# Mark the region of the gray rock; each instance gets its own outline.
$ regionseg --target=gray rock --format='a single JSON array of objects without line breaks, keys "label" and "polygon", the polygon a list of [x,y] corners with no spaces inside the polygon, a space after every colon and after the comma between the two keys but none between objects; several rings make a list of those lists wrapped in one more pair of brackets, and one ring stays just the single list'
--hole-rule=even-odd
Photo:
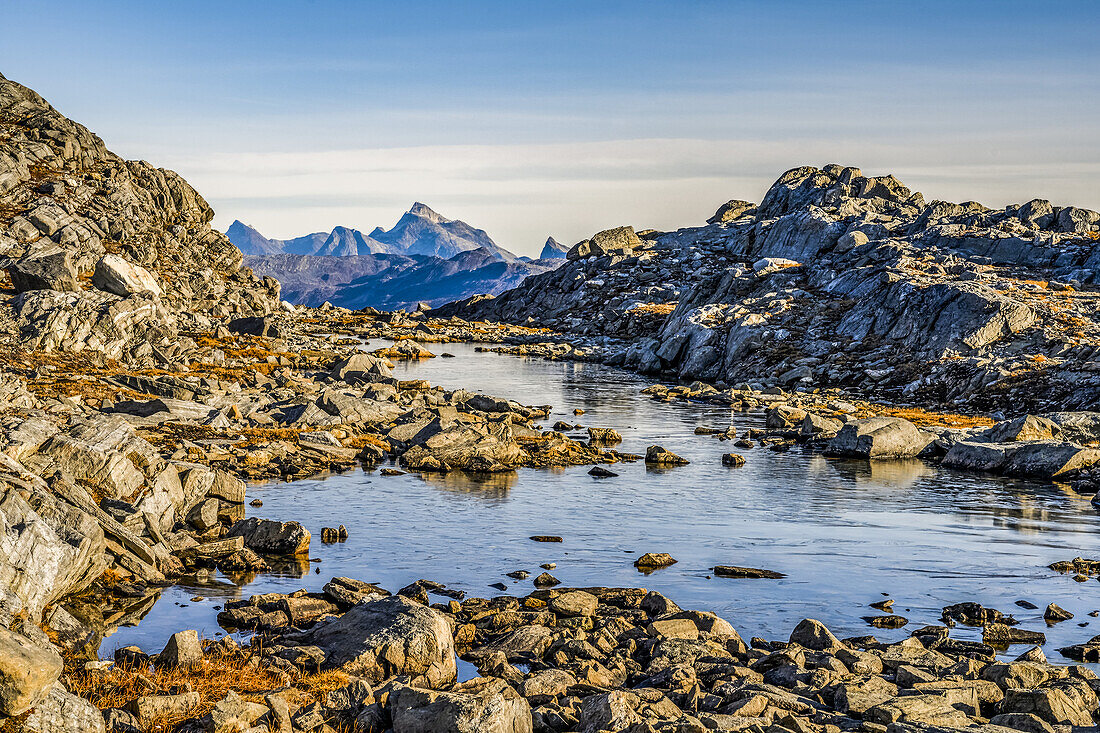
[{"label": "gray rock", "polygon": [[846,647],[822,622],[812,619],[804,619],[795,627],[790,636],[789,642],[813,650],[835,652]]},{"label": "gray rock", "polygon": [[104,716],[96,707],[86,700],[70,693],[60,683],[56,683],[49,690],[47,697],[37,705],[23,723],[26,733],[102,733],[106,730]]},{"label": "gray rock", "polygon": [[756,209],[756,205],[751,202],[739,200],[730,200],[721,206],[712,217],[707,220],[709,224],[730,222],[753,215]]},{"label": "gray rock", "polygon": [[355,606],[342,616],[331,619],[319,625],[302,637],[302,643],[317,646],[325,652],[326,666],[340,669],[352,675],[361,675],[374,682],[380,682],[398,674],[409,676],[413,684],[435,689],[451,682],[456,678],[456,664],[451,630],[445,618],[438,612],[400,596],[393,596]]},{"label": "gray rock", "polygon": [[339,361],[333,368],[331,374],[333,378],[349,382],[370,382],[376,377],[391,377],[392,373],[389,364],[386,360],[363,353],[358,353]]},{"label": "gray rock", "polygon": [[252,517],[235,523],[230,529],[226,537],[242,537],[246,547],[257,552],[268,554],[286,556],[302,555],[308,553],[311,535],[301,524],[295,521],[281,522]]},{"label": "gray rock", "polygon": [[203,653],[197,630],[187,630],[174,633],[169,639],[162,651],[157,657],[157,666],[169,669],[191,669],[202,666]]},{"label": "gray rock", "polygon": [[390,707],[394,733],[435,733],[439,731],[452,731],[456,733],[529,733],[533,730],[530,706],[526,700],[502,680],[491,678],[475,678],[456,685],[448,691],[427,690],[401,686],[390,694]]},{"label": "gray rock", "polygon": [[0,715],[15,716],[21,715],[46,699],[60,675],[63,667],[61,656],[52,648],[37,646],[26,637],[0,626]]},{"label": "gray rock", "polygon": [[35,252],[19,260],[8,267],[14,289],[18,292],[36,290],[78,291],[81,289],[77,278],[78,274],[74,264],[71,251],[57,247],[50,247]]},{"label": "gray rock", "polygon": [[920,431],[911,423],[901,418],[885,417],[874,417],[845,424],[826,447],[826,453],[832,455],[871,458],[900,458],[917,456],[936,439],[933,435]]},{"label": "gray rock", "polygon": [[144,268],[128,261],[119,255],[107,254],[100,258],[96,263],[92,278],[92,284],[99,289],[123,297],[138,293],[147,292],[160,297],[162,291],[154,275]]}]

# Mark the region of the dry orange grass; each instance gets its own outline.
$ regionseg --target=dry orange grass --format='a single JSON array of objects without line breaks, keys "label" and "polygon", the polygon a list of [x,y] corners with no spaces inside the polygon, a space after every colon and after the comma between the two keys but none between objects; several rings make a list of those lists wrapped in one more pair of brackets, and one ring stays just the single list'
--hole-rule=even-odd
[{"label": "dry orange grass", "polygon": [[887,407],[879,409],[879,414],[906,419],[918,426],[935,426],[956,428],[977,427],[985,427],[993,424],[993,419],[986,417],[934,412],[929,411],[919,408],[893,408]]},{"label": "dry orange grass", "polygon": [[299,706],[310,705],[328,693],[346,686],[353,681],[349,675],[336,670],[304,674],[280,672],[261,668],[248,648],[237,651],[214,650],[208,644],[202,667],[192,670],[159,670],[154,667],[137,668],[124,665],[116,665],[106,672],[84,670],[81,663],[69,662],[61,680],[72,693],[88,700],[99,708],[125,707],[135,698],[154,695],[172,695],[190,692],[199,693],[201,703],[185,713],[146,721],[146,731],[171,731],[183,721],[205,715],[230,691],[236,692],[249,701],[262,703],[264,694],[282,690],[288,701]]},{"label": "dry orange grass", "polygon": [[192,692],[199,693],[200,699],[198,706],[184,714],[169,716],[146,722],[147,731],[169,731],[186,719],[203,716],[231,690],[253,701],[261,702],[262,694],[285,687],[287,680],[282,673],[261,668],[254,663],[248,653],[207,652],[201,668],[192,670],[163,670],[150,667],[140,668],[117,664],[106,672],[88,671],[78,664],[68,665],[61,679],[71,693],[86,699],[99,708],[124,707],[138,697],[154,695],[170,695]]},{"label": "dry orange grass", "polygon": [[674,311],[679,302],[669,302],[667,303],[647,303],[638,305],[627,311],[633,314],[644,315],[669,315]]}]

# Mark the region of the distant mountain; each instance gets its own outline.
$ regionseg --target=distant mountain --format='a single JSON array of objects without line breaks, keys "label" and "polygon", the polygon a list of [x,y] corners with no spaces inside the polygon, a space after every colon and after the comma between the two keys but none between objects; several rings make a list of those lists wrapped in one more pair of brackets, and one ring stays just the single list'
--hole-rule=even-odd
[{"label": "distant mountain", "polygon": [[435,305],[480,294],[497,294],[520,284],[527,276],[554,269],[564,262],[563,247],[550,238],[543,250],[555,252],[549,259],[520,258],[496,244],[486,232],[459,220],[449,220],[422,203],[416,202],[389,231],[376,227],[370,234],[338,225],[329,234],[317,233],[290,240],[269,239],[240,221],[233,222],[226,235],[246,256],[246,262],[259,275],[270,275],[281,282],[283,297],[295,304],[319,305],[325,301],[355,309],[367,306],[390,309],[414,307],[420,300]]},{"label": "distant mountain", "polygon": [[399,254],[403,253],[396,248],[365,235],[360,231],[346,227],[338,226],[331,233],[319,249],[315,251],[301,254],[311,254],[319,256],[337,256],[342,257],[372,254]]},{"label": "distant mountain", "polygon": [[399,220],[395,226],[387,232],[377,229],[371,233],[371,237],[407,254],[421,254],[449,258],[461,252],[482,249],[489,251],[505,261],[517,259],[514,254],[498,246],[484,230],[475,228],[460,220],[449,220],[422,203],[416,202]]},{"label": "distant mountain", "polygon": [[480,294],[497,294],[517,286],[528,276],[556,269],[564,260],[503,261],[496,251],[484,247],[460,252],[450,258],[421,255],[375,254],[338,256],[307,256],[283,254],[245,257],[245,263],[259,275],[270,275],[281,282],[283,297],[294,303],[315,306],[327,301],[339,306],[355,309],[370,306],[386,310],[415,307],[418,302],[425,301],[434,306]]},{"label": "distant mountain", "polygon": [[540,259],[565,259],[569,247],[558,242],[551,236],[549,236],[540,254]]},{"label": "distant mountain", "polygon": [[329,236],[324,233],[315,233],[288,240],[269,239],[252,227],[236,219],[226,232],[228,238],[244,255],[297,254],[311,254],[318,250],[326,241]]},{"label": "distant mountain", "polygon": [[235,220],[226,233],[230,240],[246,255],[258,255],[291,254],[346,257],[374,254],[429,255],[447,259],[463,252],[482,249],[498,260],[511,262],[517,259],[514,254],[496,244],[487,233],[460,220],[447,219],[423,203],[416,202],[398,221],[394,227],[387,231],[377,226],[368,236],[358,230],[341,226],[334,228],[330,234],[318,233],[289,240],[268,239],[253,228]]}]

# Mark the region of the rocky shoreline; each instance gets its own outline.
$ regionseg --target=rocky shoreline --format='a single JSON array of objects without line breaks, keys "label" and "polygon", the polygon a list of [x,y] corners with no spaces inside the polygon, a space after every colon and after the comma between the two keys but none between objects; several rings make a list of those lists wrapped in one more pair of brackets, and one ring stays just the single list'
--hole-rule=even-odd
[{"label": "rocky shoreline", "polygon": [[[111,154],[100,139],[27,89],[0,76],[0,254],[6,274],[0,344],[0,730],[126,732],[135,730],[600,731],[908,732],[955,728],[1043,732],[1093,726],[1100,683],[1087,667],[1049,665],[1038,648],[1013,663],[996,660],[1001,644],[1040,642],[992,609],[966,608],[894,645],[866,637],[839,641],[819,623],[807,619],[785,641],[742,640],[727,622],[708,612],[683,610],[661,594],[630,588],[561,589],[549,571],[536,576],[529,595],[471,599],[425,579],[392,594],[352,578],[333,578],[321,593],[267,594],[221,608],[223,626],[252,633],[247,647],[181,630],[156,656],[128,647],[112,661],[98,660],[99,643],[112,629],[141,619],[163,587],[182,577],[263,572],[307,560],[311,534],[293,518],[243,519],[248,480],[300,478],[363,464],[389,471],[503,473],[523,467],[592,466],[595,473],[622,460],[672,468],[684,460],[655,444],[644,456],[618,452],[618,433],[606,426],[542,425],[550,408],[393,376],[390,359],[445,358],[448,342],[477,342],[505,354],[604,361],[683,381],[644,390],[656,400],[688,399],[763,413],[764,428],[739,436],[727,425],[699,426],[700,439],[729,440],[740,451],[806,446],[833,455],[870,459],[918,457],[956,468],[1065,481],[1086,495],[1100,488],[1100,414],[1079,409],[1092,405],[1091,212],[1032,203],[1011,212],[941,207],[933,225],[927,206],[893,180],[863,178],[851,169],[800,169],[784,176],[759,207],[731,201],[706,228],[670,234],[609,230],[575,246],[567,265],[497,299],[411,313],[299,308],[280,300],[277,281],[257,278],[224,236],[210,229],[211,209],[177,174]],[[846,308],[880,324],[865,283],[935,292],[947,276],[965,282],[940,299],[892,294],[889,303],[923,303],[852,341],[838,340],[823,312],[791,304],[828,291],[823,309]],[[949,305],[962,325],[900,338],[901,331]],[[976,266],[911,251],[934,240],[991,260]],[[844,254],[870,267],[843,291],[824,275]],[[1004,295],[998,282],[1025,283],[1022,262],[1062,278]],[[987,644],[951,639],[949,627],[960,620],[983,627]],[[730,566],[713,571],[765,583],[770,571]],[[1089,641],[1063,653],[1094,662],[1100,645]],[[456,656],[474,665],[481,676],[458,683]],[[1080,558],[1062,568],[1088,579],[1093,564]],[[983,242],[1007,227],[1015,232],[999,250]],[[888,628],[898,620],[887,611],[867,623]],[[486,321],[483,313],[498,313],[523,326]],[[747,459],[732,451],[722,462],[735,468]],[[392,342],[370,353],[362,345],[377,338]],[[668,564],[655,553],[638,563]]]},{"label": "rocky shoreline", "polygon": [[[1003,613],[968,602],[945,608],[940,625],[923,626],[905,640],[887,645],[871,635],[840,640],[820,622],[806,618],[784,640],[743,639],[730,624],[711,613],[682,609],[662,594],[637,588],[557,588],[537,590],[523,597],[465,598],[430,604],[429,594],[448,594],[441,585],[421,580],[392,595],[373,585],[348,578],[333,578],[321,593],[267,594],[234,604],[223,620],[262,619],[267,629],[242,648],[231,637],[202,642],[194,631],[177,632],[156,656],[133,647],[118,649],[114,664],[95,662],[65,671],[65,680],[102,705],[111,731],[145,730],[166,722],[194,731],[530,731],[672,731],[909,732],[950,730],[1051,732],[1093,727],[1100,679],[1087,666],[1051,666],[1037,646],[1009,661],[997,661],[996,650],[1010,644],[1042,641],[1042,633],[1022,631]],[[227,670],[250,669],[222,690],[178,685],[181,669],[197,680],[220,676]],[[949,634],[956,623],[983,625],[987,643],[955,640]],[[146,681],[141,693],[116,708],[103,703],[121,702],[116,690],[132,688],[134,676]],[[455,655],[476,667],[477,675],[460,681]],[[1082,658],[1098,659],[1100,643],[1077,648]],[[88,730],[96,728],[94,707],[87,712]]]}]

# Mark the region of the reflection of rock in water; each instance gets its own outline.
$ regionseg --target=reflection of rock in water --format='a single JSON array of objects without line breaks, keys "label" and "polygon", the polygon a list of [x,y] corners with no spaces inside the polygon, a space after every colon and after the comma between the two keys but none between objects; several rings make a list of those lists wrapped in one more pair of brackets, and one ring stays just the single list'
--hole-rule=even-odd
[{"label": "reflection of rock in water", "polygon": [[71,599],[61,607],[73,623],[59,623],[57,618],[53,620],[58,643],[71,654],[85,653],[92,658],[98,658],[98,650],[104,640],[115,632],[120,627],[136,626],[152,609],[161,596],[159,590],[136,599],[131,597],[98,599],[93,600],[83,598]]},{"label": "reflection of rock in water", "polygon": [[485,474],[466,473],[461,471],[453,471],[444,474],[434,473],[423,473],[419,474],[422,480],[438,488],[452,492],[467,494],[485,499],[502,500],[506,498],[509,491],[516,482],[517,474],[513,471],[501,473]]},{"label": "reflection of rock in water", "polygon": [[836,460],[817,455],[811,462],[811,470],[819,470],[817,462],[823,462],[842,476],[852,481],[858,485],[870,483],[875,485],[903,489],[911,488],[921,479],[932,476],[935,472],[934,468],[923,460],[915,459]]}]

